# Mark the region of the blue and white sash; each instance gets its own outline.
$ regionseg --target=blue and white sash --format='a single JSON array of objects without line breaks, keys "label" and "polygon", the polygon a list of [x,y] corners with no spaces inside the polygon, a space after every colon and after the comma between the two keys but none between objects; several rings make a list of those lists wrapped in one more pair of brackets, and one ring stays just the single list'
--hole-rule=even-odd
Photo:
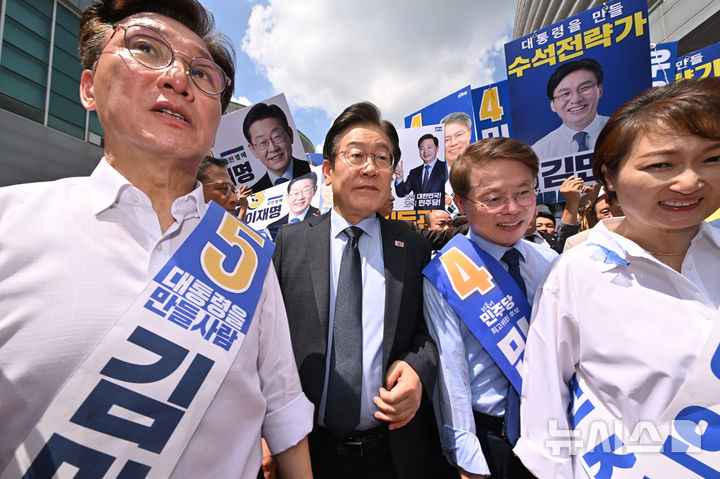
[{"label": "blue and white sash", "polygon": [[2,479],[68,477],[101,478],[162,478],[170,475],[224,379],[243,342],[258,303],[274,246],[215,203],[211,204],[201,222],[172,257],[67,381],[15,453],[14,457],[3,473]]},{"label": "blue and white sash", "polygon": [[688,376],[658,422],[638,422],[631,431],[596,396],[580,371],[575,375],[573,383],[571,417],[572,431],[558,431],[549,425],[553,438],[547,446],[553,454],[560,454],[561,449],[570,446],[573,457],[573,467],[576,478],[585,477],[600,479],[720,478],[720,313],[715,317],[715,326]]},{"label": "blue and white sash", "polygon": [[456,235],[424,269],[423,274],[431,281],[461,319],[486,350],[517,391],[521,391],[522,362],[530,314],[530,305],[518,285],[499,262],[464,235]]}]

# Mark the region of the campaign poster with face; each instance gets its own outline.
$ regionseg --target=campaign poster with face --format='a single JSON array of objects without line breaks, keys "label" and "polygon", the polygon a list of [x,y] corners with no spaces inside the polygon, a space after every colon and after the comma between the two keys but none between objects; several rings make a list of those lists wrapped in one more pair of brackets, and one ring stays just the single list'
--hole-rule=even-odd
[{"label": "campaign poster with face", "polygon": [[223,116],[216,135],[215,144],[211,150],[212,156],[229,160],[228,173],[236,186],[246,185],[256,193],[310,172],[310,165],[306,158],[302,144],[284,94],[281,93],[265,100]]},{"label": "campaign poster with face", "polygon": [[512,112],[514,137],[532,146],[540,161],[538,188],[540,192],[556,191],[565,179],[571,176],[579,177],[589,183],[593,182],[592,169],[593,150],[598,135],[610,115],[632,97],[651,86],[650,69],[648,65],[650,51],[647,3],[643,0],[619,0],[606,3],[546,27],[506,44],[505,51]]},{"label": "campaign poster with face", "polygon": [[298,177],[288,182],[254,193],[248,200],[248,207],[245,222],[255,230],[267,229],[274,239],[278,229],[282,226],[304,220],[320,213],[320,190],[322,174],[321,167],[315,165],[310,173]]},{"label": "campaign poster with face", "polygon": [[709,76],[716,77],[720,77],[720,42],[677,58],[675,80],[688,79],[701,79]]},{"label": "campaign poster with face", "polygon": [[444,125],[429,125],[416,128],[402,129],[398,131],[401,158],[396,167],[392,185],[392,191],[395,199],[393,209],[397,211],[408,210],[419,210],[440,209],[444,207],[444,189],[447,178],[447,171],[442,141],[444,137]]},{"label": "campaign poster with face", "polygon": [[445,157],[450,168],[457,157],[466,149],[468,145],[476,140],[472,98],[470,85],[469,85],[405,117],[405,128],[414,128],[429,125],[443,124],[445,128],[445,137],[444,141]]}]

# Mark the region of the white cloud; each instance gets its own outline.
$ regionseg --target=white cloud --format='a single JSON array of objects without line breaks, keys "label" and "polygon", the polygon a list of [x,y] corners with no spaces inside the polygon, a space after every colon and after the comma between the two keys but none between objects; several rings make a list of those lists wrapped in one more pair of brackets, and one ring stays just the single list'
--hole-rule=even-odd
[{"label": "white cloud", "polygon": [[382,0],[355,2],[323,0],[268,0],[269,3],[253,5],[242,48],[266,76],[276,91],[285,93],[291,103],[300,107],[314,107],[324,110],[332,119],[345,107],[356,101],[370,100],[380,107],[384,115],[401,128],[403,117],[469,84],[478,87],[504,77],[503,72],[495,72],[493,64],[503,56],[503,46],[512,27],[516,2],[512,0],[500,2],[470,0],[397,2]]},{"label": "white cloud", "polygon": [[245,106],[253,104],[254,103],[247,98],[248,97],[242,96],[238,97],[234,96],[231,99],[231,100]]}]

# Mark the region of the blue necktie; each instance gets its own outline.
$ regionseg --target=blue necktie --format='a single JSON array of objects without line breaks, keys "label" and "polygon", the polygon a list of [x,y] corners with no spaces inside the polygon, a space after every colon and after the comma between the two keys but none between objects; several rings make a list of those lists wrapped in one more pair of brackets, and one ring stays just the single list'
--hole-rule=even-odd
[{"label": "blue necktie", "polygon": [[299,218],[293,218],[291,219],[290,219],[289,223],[292,224],[296,223],[300,221]]},{"label": "blue necktie", "polygon": [[288,179],[283,177],[280,177],[275,180],[274,185],[278,185],[289,181]]},{"label": "blue necktie", "polygon": [[425,165],[424,168],[424,174],[421,189],[422,187],[422,192],[427,192],[429,179],[430,171],[430,165]]},{"label": "blue necktie", "polygon": [[[505,434],[511,445],[515,445],[520,435],[520,401],[519,394],[510,383],[506,397],[506,409],[504,423]],[[526,285],[521,275],[519,264],[520,254],[516,248],[510,248],[505,253],[502,258],[508,267],[508,272],[513,279],[518,285],[527,299]]]},{"label": "blue necktie", "polygon": [[333,324],[333,333],[324,422],[337,439],[342,439],[355,429],[359,423],[362,380],[362,281],[361,263],[358,242],[363,230],[352,225],[343,231],[348,239],[343,251],[338,279]]},{"label": "blue necktie", "polygon": [[585,131],[581,131],[573,134],[573,139],[578,145],[578,152],[585,151],[589,149],[587,142],[589,138],[589,134]]}]

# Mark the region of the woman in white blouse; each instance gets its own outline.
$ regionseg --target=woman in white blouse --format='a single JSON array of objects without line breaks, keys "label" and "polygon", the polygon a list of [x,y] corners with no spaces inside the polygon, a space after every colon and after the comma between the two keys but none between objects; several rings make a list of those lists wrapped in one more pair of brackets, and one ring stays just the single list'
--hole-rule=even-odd
[{"label": "woman in white blouse", "polygon": [[[594,228],[587,242],[561,255],[536,293],[524,361],[520,439],[514,451],[528,468],[539,478],[604,477],[707,477],[708,471],[718,475],[718,452],[702,452],[688,460],[683,449],[695,439],[701,447],[714,449],[720,426],[720,377],[708,361],[720,337],[720,225],[703,221],[720,207],[720,78],[684,81],[644,92],[625,104],[610,118],[596,142],[593,170],[595,177],[622,207],[626,216],[604,220]],[[682,430],[673,420],[684,419],[690,405],[710,419],[687,423],[694,427]],[[668,453],[658,452],[670,433],[682,445]],[[646,432],[642,439],[632,436],[644,428]],[[704,447],[699,442],[706,430]]]}]

